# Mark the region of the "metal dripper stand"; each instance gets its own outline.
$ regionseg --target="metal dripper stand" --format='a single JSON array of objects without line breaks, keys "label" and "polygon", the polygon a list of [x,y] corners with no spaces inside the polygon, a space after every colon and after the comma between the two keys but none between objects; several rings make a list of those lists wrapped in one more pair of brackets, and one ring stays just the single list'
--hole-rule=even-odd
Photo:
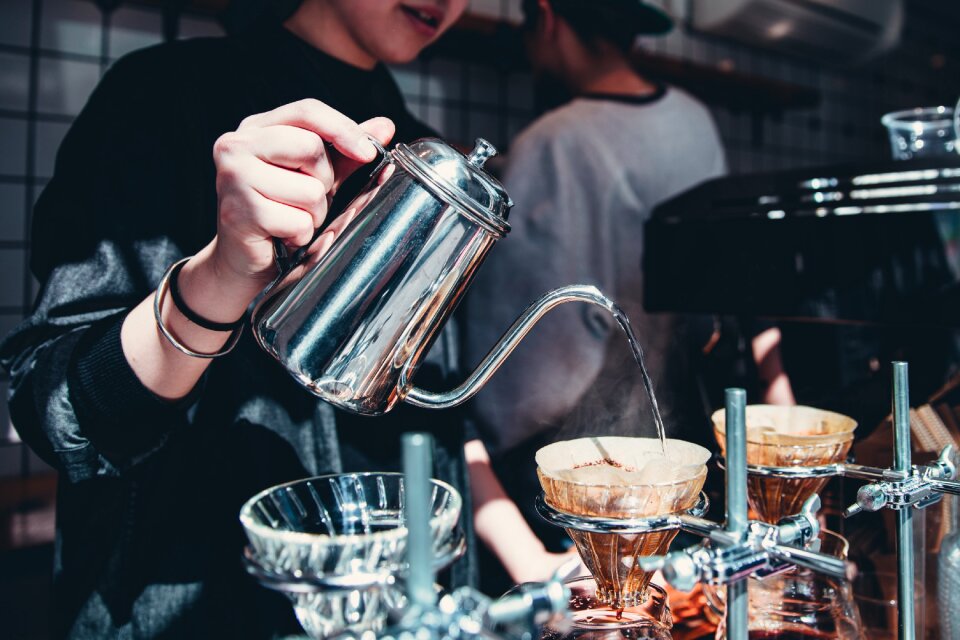
[{"label": "metal dripper stand", "polygon": [[[898,637],[902,640],[915,640],[916,626],[914,612],[914,559],[915,548],[912,523],[912,509],[923,509],[939,502],[944,493],[960,495],[960,483],[952,481],[957,475],[954,446],[946,446],[936,460],[926,465],[913,465],[911,459],[911,433],[910,429],[908,367],[907,362],[893,362],[892,408],[894,448],[893,467],[885,469],[843,462],[809,467],[783,467],[746,465],[746,473],[761,477],[798,480],[816,478],[840,477],[871,481],[858,490],[856,502],[845,510],[845,518],[865,511],[874,512],[886,508],[898,511],[896,524],[898,592]],[[727,470],[728,499],[732,472]],[[730,467],[737,470],[731,455]]]},{"label": "metal dripper stand", "polygon": [[[908,367],[907,362],[893,362],[892,408],[894,447],[893,467],[884,469],[844,462],[813,466],[778,467],[774,466],[745,465],[747,473],[758,477],[800,480],[818,478],[841,477],[870,481],[858,490],[856,502],[845,510],[845,517],[850,517],[865,511],[875,512],[885,508],[897,511],[896,532],[898,567],[898,637],[902,640],[915,640],[916,626],[914,614],[914,559],[915,548],[912,523],[912,509],[923,509],[939,502],[944,493],[960,495],[960,483],[952,481],[957,475],[954,446],[946,446],[936,460],[926,465],[914,465],[911,461],[911,433],[910,429]],[[731,456],[727,475],[728,501],[731,482],[731,471],[743,466],[734,463]],[[726,415],[730,418],[729,395]],[[804,565],[796,557],[794,563]]]},{"label": "metal dripper stand", "polygon": [[839,578],[847,578],[851,567],[843,560],[806,548],[819,535],[820,529],[816,516],[821,501],[816,495],[807,500],[800,514],[785,518],[776,525],[748,520],[747,489],[745,390],[729,388],[726,392],[726,496],[727,510],[725,526],[699,517],[707,510],[704,497],[694,509],[681,513],[629,520],[571,515],[554,509],[541,496],[536,505],[545,519],[560,526],[591,532],[627,535],[678,529],[703,537],[706,542],[668,555],[639,557],[635,559],[643,571],[662,571],[665,579],[677,589],[688,591],[698,582],[727,587],[726,621],[727,637],[733,640],[744,640],[748,637],[747,578],[753,575],[763,577],[799,566]]},{"label": "metal dripper stand", "polygon": [[469,587],[463,587],[438,597],[435,580],[430,522],[431,491],[429,473],[432,468],[432,439],[427,434],[411,433],[403,436],[403,463],[406,489],[407,555],[409,569],[405,577],[408,604],[383,633],[365,633],[353,637],[407,640],[475,639],[495,640],[499,638],[528,639],[538,626],[552,619],[562,618],[566,612],[570,592],[559,577],[544,583],[529,583],[516,593],[494,601]]},{"label": "metal dripper stand", "polygon": [[[437,516],[449,513],[449,504],[456,502],[458,515],[460,498],[454,489],[429,477],[433,466],[433,438],[420,432],[403,435],[403,482],[394,474],[367,474],[367,485],[359,484],[358,474],[327,476],[276,487],[252,498],[241,519],[259,515],[276,528],[274,507],[296,523],[310,520],[308,511],[319,508],[329,534],[322,536],[296,531],[299,538],[326,538],[327,542],[316,541],[300,555],[296,547],[282,541],[275,547],[248,548],[245,559],[246,569],[264,586],[289,595],[303,627],[313,638],[381,638],[419,640],[497,638],[528,640],[539,625],[564,618],[570,593],[560,578],[521,586],[515,594],[494,601],[467,586],[442,594],[435,583],[436,570],[445,568],[464,553],[463,535],[452,535],[453,542],[436,543],[449,537],[442,530],[456,526]],[[385,540],[375,539],[384,532],[337,534],[335,521],[352,519],[352,512],[367,524],[381,512],[392,512],[393,537]],[[386,553],[392,561],[391,549],[399,549],[398,562],[372,561],[373,556]],[[335,562],[338,571],[322,572],[332,562],[327,547],[341,552]],[[292,497],[297,489],[313,499]],[[332,485],[333,499],[320,492]],[[245,522],[250,537],[257,525]]]}]

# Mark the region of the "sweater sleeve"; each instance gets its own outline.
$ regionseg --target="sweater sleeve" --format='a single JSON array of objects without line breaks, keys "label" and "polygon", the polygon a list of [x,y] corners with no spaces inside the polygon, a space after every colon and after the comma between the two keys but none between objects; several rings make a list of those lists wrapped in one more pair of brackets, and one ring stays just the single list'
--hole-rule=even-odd
[{"label": "sweater sleeve", "polygon": [[113,65],[69,130],[58,152],[54,175],[35,206],[31,249],[32,269],[42,286],[33,311],[0,346],[0,358],[11,375],[9,403],[14,424],[23,439],[43,458],[74,482],[99,475],[120,474],[163,446],[170,432],[185,423],[192,396],[176,404],[160,400],[142,385],[123,356],[119,330],[128,311],[153,290],[166,267],[189,249],[175,231],[178,216],[202,214],[184,197],[185,189],[174,184],[187,132],[178,129],[175,105],[162,94],[163,76],[149,57],[135,55]]}]

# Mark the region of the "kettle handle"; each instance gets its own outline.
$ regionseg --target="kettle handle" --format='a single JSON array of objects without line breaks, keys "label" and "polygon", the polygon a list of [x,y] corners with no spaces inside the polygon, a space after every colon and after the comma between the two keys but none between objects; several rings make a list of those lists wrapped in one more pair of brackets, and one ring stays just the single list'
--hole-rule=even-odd
[{"label": "kettle handle", "polygon": [[[278,274],[276,279],[268,285],[265,292],[271,289],[304,261],[310,248],[323,232],[324,227],[320,227],[315,230],[313,237],[307,244],[292,250],[286,246],[280,238],[273,237],[274,259]],[[370,173],[369,177],[373,176],[386,164],[392,162],[390,154],[382,144],[375,137],[367,135],[368,139],[377,150],[380,160]]]},{"label": "kettle handle", "polygon": [[556,307],[567,302],[584,302],[600,306],[615,316],[622,313],[613,301],[608,298],[593,285],[570,285],[547,292],[529,306],[504,334],[476,368],[462,384],[454,389],[446,392],[436,393],[412,386],[409,378],[414,362],[409,360],[401,371],[398,385],[401,390],[408,389],[403,399],[406,403],[423,408],[442,409],[458,406],[471,398],[481,389],[538,321],[547,313]]}]

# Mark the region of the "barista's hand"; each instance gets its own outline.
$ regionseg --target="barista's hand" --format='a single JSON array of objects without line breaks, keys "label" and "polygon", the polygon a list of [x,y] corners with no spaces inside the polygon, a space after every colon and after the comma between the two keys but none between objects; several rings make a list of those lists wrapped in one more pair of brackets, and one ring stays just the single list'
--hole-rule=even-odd
[{"label": "barista's hand", "polygon": [[[245,118],[236,131],[222,135],[214,146],[214,160],[217,168],[218,230],[211,256],[221,277],[249,281],[253,289],[261,287],[275,276],[272,238],[278,237],[290,247],[306,245],[326,218],[331,199],[340,185],[355,169],[375,159],[377,152],[366,136],[371,135],[387,145],[395,131],[393,123],[385,118],[375,118],[359,124],[317,100],[304,100]],[[347,223],[338,219],[324,236],[311,247],[312,252],[326,251],[333,238]]]},{"label": "barista's hand", "polygon": [[528,582],[541,582],[554,578],[558,571],[563,570],[562,575],[556,577],[567,580],[577,577],[590,575],[589,571],[581,560],[576,548],[572,548],[565,552],[559,553],[552,553],[545,550],[541,553],[528,556],[522,564],[509,568],[511,579],[519,583]]}]

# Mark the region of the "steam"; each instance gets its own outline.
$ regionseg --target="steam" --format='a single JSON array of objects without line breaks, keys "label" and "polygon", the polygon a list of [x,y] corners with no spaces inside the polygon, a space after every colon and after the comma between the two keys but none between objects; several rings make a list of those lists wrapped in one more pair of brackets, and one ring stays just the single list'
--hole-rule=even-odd
[{"label": "steam", "polygon": [[[596,348],[603,350],[601,369],[561,422],[557,440],[596,436],[658,437],[650,402],[643,384],[639,368],[624,334],[608,315],[606,337]],[[646,364],[658,402],[667,437],[691,437],[702,440],[707,426],[692,370],[684,323],[671,316],[634,313],[629,317],[638,319],[634,326],[637,337],[643,348]]]}]

